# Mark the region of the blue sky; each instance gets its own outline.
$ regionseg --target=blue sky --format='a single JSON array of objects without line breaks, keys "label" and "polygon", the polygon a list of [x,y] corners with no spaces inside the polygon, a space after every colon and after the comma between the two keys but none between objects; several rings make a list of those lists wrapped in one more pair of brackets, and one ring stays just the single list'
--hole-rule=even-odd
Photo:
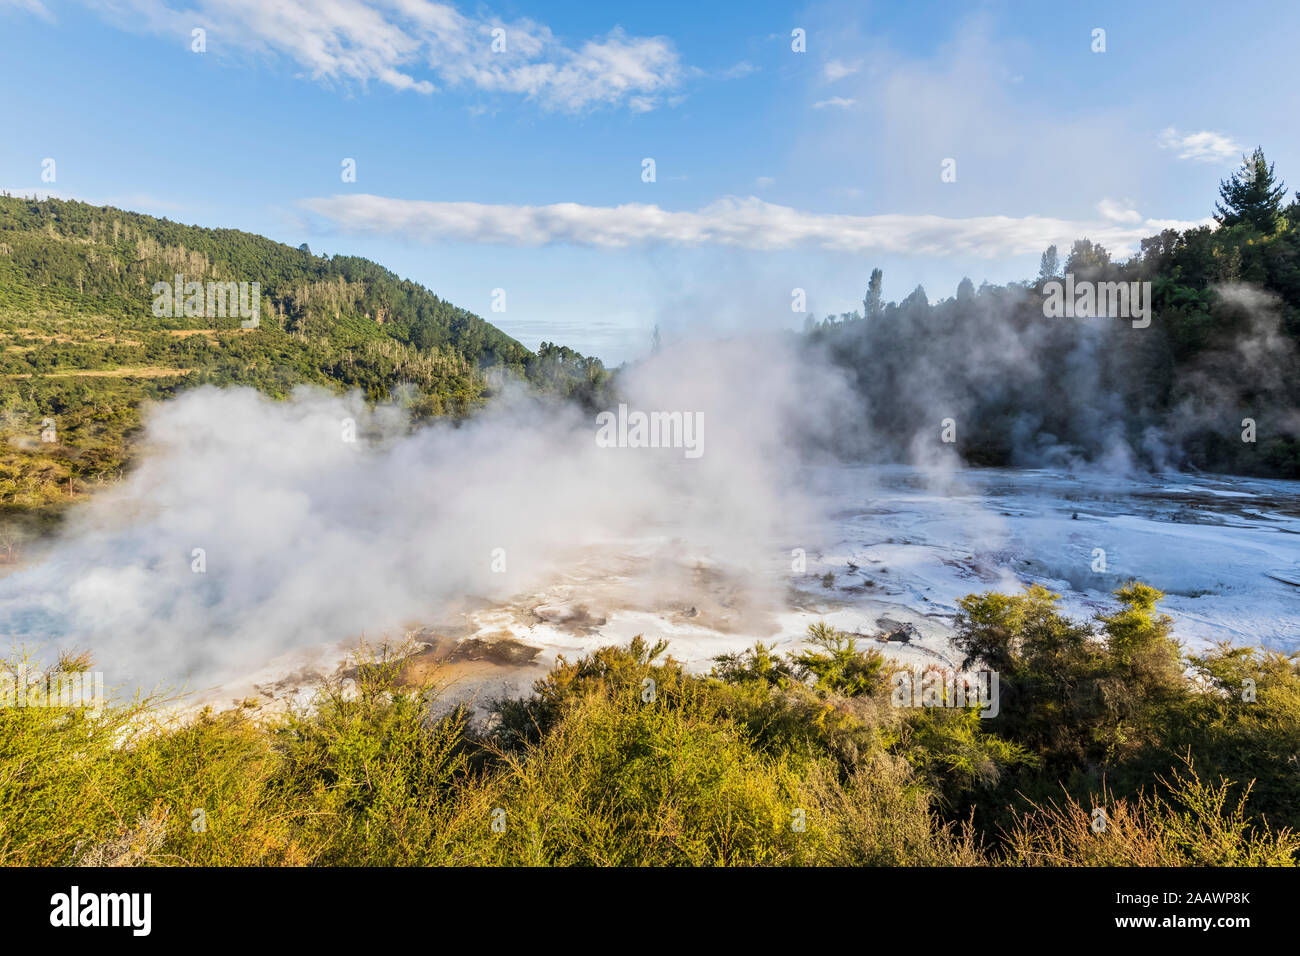
[{"label": "blue sky", "polygon": [[[1209,216],[1218,182],[1258,143],[1293,189],[1300,186],[1295,47],[1300,18],[1293,3],[866,3],[445,4],[418,0],[233,0],[77,2],[0,0],[0,87],[4,92],[0,189],[56,193],[210,226],[236,227],[322,252],[364,255],[483,315],[530,346],[551,338],[616,363],[644,351],[656,322],[668,337],[803,322],[791,309],[791,290],[801,287],[815,316],[857,308],[871,267],[884,268],[886,298],[899,299],[921,282],[933,300],[951,295],[960,277],[1001,282],[1033,276],[1043,246],[1087,235],[1122,253],[1166,223],[1191,224]],[[343,159],[356,159],[356,182],[340,179]],[[45,158],[55,159],[56,182],[41,182]],[[496,288],[506,290],[506,312],[491,311]],[[206,50],[192,51],[194,27],[205,29]],[[805,52],[791,50],[795,28],[806,32]],[[643,182],[643,159],[655,160],[655,182]],[[1105,31],[1105,52],[1092,51],[1097,28]],[[941,180],[947,159],[955,160],[955,181]]]}]

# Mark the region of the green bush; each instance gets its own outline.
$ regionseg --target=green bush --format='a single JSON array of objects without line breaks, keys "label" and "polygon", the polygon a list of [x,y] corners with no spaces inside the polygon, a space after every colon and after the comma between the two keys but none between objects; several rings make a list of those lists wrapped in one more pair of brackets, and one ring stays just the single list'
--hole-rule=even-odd
[{"label": "green bush", "polygon": [[[779,657],[765,645],[719,658],[710,676],[689,675],[658,641],[603,648],[572,663],[560,660],[526,698],[496,702],[493,722],[476,727],[463,709],[440,707],[429,684],[412,684],[400,649],[367,658],[319,692],[311,706],[275,716],[252,704],[182,720],[165,699],[110,702],[98,714],[70,708],[0,707],[0,863],[15,865],[1292,865],[1297,860],[1295,743],[1300,737],[1300,675],[1294,658],[1224,647],[1180,663],[1151,589],[1130,584],[1117,592],[1119,608],[1087,625],[1057,615],[1054,596],[1034,588],[1023,596],[973,595],[964,601],[959,638],[974,660],[997,660],[1004,668],[1000,717],[983,719],[977,706],[895,707],[881,655],[824,625],[814,625],[812,648]],[[85,671],[91,662],[82,657],[60,661],[62,671]]]}]

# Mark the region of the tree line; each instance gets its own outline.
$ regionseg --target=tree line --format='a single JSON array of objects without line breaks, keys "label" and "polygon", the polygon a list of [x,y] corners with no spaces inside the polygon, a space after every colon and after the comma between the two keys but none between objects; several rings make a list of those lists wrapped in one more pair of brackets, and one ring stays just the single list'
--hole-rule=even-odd
[{"label": "tree line", "polygon": [[[1258,148],[1222,183],[1213,211],[1218,226],[1164,231],[1141,241],[1138,253],[1122,261],[1088,237],[1075,241],[1063,258],[1054,245],[1043,253],[1036,279],[999,286],[962,280],[953,297],[932,304],[920,285],[900,302],[882,302],[882,270],[872,272],[861,310],[807,323],[808,344],[824,350],[851,377],[862,403],[850,436],[882,457],[905,458],[949,416],[957,422],[957,450],[971,464],[1032,465],[1111,460],[1142,467],[1186,467],[1263,476],[1300,477],[1300,275],[1300,192],[1287,204],[1285,186]],[[1063,320],[1044,317],[1044,286],[1069,274],[1078,282],[1150,282],[1153,321],[1147,329],[1111,319]]]}]

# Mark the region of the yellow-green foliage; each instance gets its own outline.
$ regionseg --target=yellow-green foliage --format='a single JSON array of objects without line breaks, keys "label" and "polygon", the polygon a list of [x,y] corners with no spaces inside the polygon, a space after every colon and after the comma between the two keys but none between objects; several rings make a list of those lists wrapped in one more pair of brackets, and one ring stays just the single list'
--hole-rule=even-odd
[{"label": "yellow-green foliage", "polygon": [[1111,866],[1294,866],[1300,838],[1290,829],[1271,831],[1250,822],[1245,811],[1249,785],[1232,800],[1233,784],[1222,777],[1216,785],[1202,780],[1188,761],[1185,771],[1173,770],[1171,779],[1157,778],[1167,796],[1142,794],[1131,800],[1115,799],[1104,793],[1085,804],[1069,798],[1062,804],[1050,803],[1021,818],[1009,840],[1009,862],[1028,865]]},{"label": "yellow-green foliage", "polygon": [[[450,851],[458,862],[537,865],[772,865],[813,863],[825,838],[824,822],[801,792],[803,780],[789,759],[756,753],[736,726],[657,701],[592,696],[577,701],[539,744],[509,758],[462,807]],[[504,833],[490,832],[490,813],[497,808],[504,810]],[[803,831],[795,830],[797,812],[804,813]]]},{"label": "yellow-green foliage", "polygon": [[317,862],[345,864],[363,860],[371,864],[401,865],[424,853],[430,841],[438,840],[456,779],[467,771],[465,713],[459,709],[432,717],[422,689],[399,689],[399,666],[390,659],[358,668],[356,695],[345,695],[339,686],[326,687],[312,711],[294,714],[275,734],[280,763],[268,786],[289,803],[312,808],[303,828],[311,833],[309,844],[319,849]]},{"label": "yellow-green foliage", "polygon": [[833,777],[819,767],[808,778],[814,801],[828,824],[828,838],[818,860],[819,864],[847,866],[964,866],[987,865],[996,861],[984,852],[970,827],[943,821],[934,809],[935,798],[931,789],[915,776],[906,762],[879,754],[857,767],[846,782]]},{"label": "yellow-green foliage", "polygon": [[[688,675],[658,641],[603,648],[574,663],[561,660],[528,698],[497,703],[495,722],[476,729],[462,710],[439,707],[428,686],[413,686],[396,656],[367,661],[353,670],[355,686],[328,685],[305,710],[270,719],[251,706],[176,722],[155,698],[107,705],[100,714],[58,708],[0,708],[0,863],[52,865],[704,865],[1293,864],[1300,844],[1272,808],[1295,804],[1296,782],[1286,774],[1300,714],[1300,683],[1294,659],[1226,649],[1192,660],[1193,677],[1168,681],[1167,634],[1154,610],[1155,592],[1129,587],[1097,630],[1058,617],[1046,592],[967,599],[966,641],[1005,661],[1018,707],[1046,692],[1027,675],[1058,689],[1104,688],[1042,715],[981,720],[977,707],[893,707],[882,658],[821,626],[812,651],[779,657],[766,647],[722,658],[710,676]],[[1069,759],[1098,742],[1109,757],[1100,787],[1086,788],[1087,768]],[[1135,701],[1109,699],[1133,681],[1157,678]],[[1240,701],[1244,679],[1256,681],[1258,701]],[[64,670],[85,670],[91,663],[83,657],[62,660]],[[1107,828],[1092,827],[1097,806],[1107,810]],[[1169,770],[1188,751],[1186,770]]]},{"label": "yellow-green foliage", "polygon": [[1176,642],[1170,636],[1170,619],[1153,611],[1162,594],[1149,586],[1133,583],[1115,591],[1122,605],[1115,613],[1099,617],[1100,629],[1065,618],[1056,611],[1058,596],[1036,585],[1019,597],[988,593],[961,599],[955,644],[966,654],[966,666],[978,663],[1000,674],[1001,715],[992,721],[995,729],[1041,754],[1052,768],[1118,763],[1131,758],[1158,735],[1164,707],[1187,690]]},{"label": "yellow-green foliage", "polygon": [[1255,780],[1251,804],[1272,819],[1300,828],[1300,655],[1229,646],[1226,642],[1207,654],[1189,658],[1194,672],[1204,691],[1187,697],[1186,704],[1172,713],[1167,732],[1168,746],[1177,750],[1193,749],[1199,759],[1236,780]]},{"label": "yellow-green foliage", "polygon": [[809,626],[809,642],[817,649],[804,651],[793,655],[791,662],[797,676],[805,680],[812,680],[818,689],[849,697],[877,692],[886,686],[885,657],[876,649],[860,650],[855,637],[835,630],[822,621]]},{"label": "yellow-green foliage", "polygon": [[[293,848],[288,822],[275,820],[282,807],[265,788],[276,762],[272,738],[238,711],[215,716],[205,715],[183,727],[156,728],[160,699],[105,706],[97,718],[89,711],[43,707],[7,707],[0,711],[0,863],[24,865],[162,863],[289,863],[306,861],[307,855]],[[191,833],[191,812],[201,808],[208,814],[205,840]]]}]

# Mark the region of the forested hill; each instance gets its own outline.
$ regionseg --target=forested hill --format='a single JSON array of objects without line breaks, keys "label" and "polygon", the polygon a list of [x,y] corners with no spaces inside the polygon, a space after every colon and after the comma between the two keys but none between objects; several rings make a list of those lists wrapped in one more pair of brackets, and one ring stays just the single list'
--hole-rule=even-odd
[{"label": "forested hill", "polygon": [[[143,403],[202,385],[250,385],[277,398],[301,383],[361,392],[372,402],[399,398],[416,418],[465,414],[486,397],[492,368],[517,373],[552,394],[589,399],[609,377],[599,360],[545,342],[535,354],[482,318],[361,257],[318,255],[239,230],[193,227],[133,212],[72,201],[27,199],[0,194],[0,562],[9,554],[5,520],[51,516],[101,482],[115,480],[126,466]],[[254,302],[252,283],[258,283],[257,322],[239,313],[241,283],[246,304]],[[158,283],[171,290],[181,274],[181,294],[159,296]]]},{"label": "forested hill", "polygon": [[499,364],[523,366],[533,353],[476,315],[445,301],[424,288],[368,260],[349,256],[322,256],[238,230],[189,226],[137,213],[71,201],[25,199],[0,196],[0,309],[101,316],[107,323],[134,328],[152,328],[153,285],[182,273],[187,281],[239,281],[260,283],[263,322],[290,332],[337,336],[342,341],[384,337],[421,349],[448,348],[476,367]]},{"label": "forested hill", "polygon": [[1082,462],[1156,468],[1185,468],[1300,479],[1300,194],[1290,195],[1259,148],[1223,183],[1212,211],[1218,224],[1179,232],[1170,229],[1141,241],[1138,253],[1121,262],[1090,239],[1078,239],[1060,258],[1054,245],[1044,252],[1036,279],[999,286],[961,281],[954,297],[932,302],[920,286],[897,304],[881,300],[882,271],[872,272],[861,311],[809,322],[808,341],[846,369],[856,384],[861,412],[850,423],[864,433],[858,440],[868,454],[902,461],[946,441],[970,464],[1058,467]]}]

